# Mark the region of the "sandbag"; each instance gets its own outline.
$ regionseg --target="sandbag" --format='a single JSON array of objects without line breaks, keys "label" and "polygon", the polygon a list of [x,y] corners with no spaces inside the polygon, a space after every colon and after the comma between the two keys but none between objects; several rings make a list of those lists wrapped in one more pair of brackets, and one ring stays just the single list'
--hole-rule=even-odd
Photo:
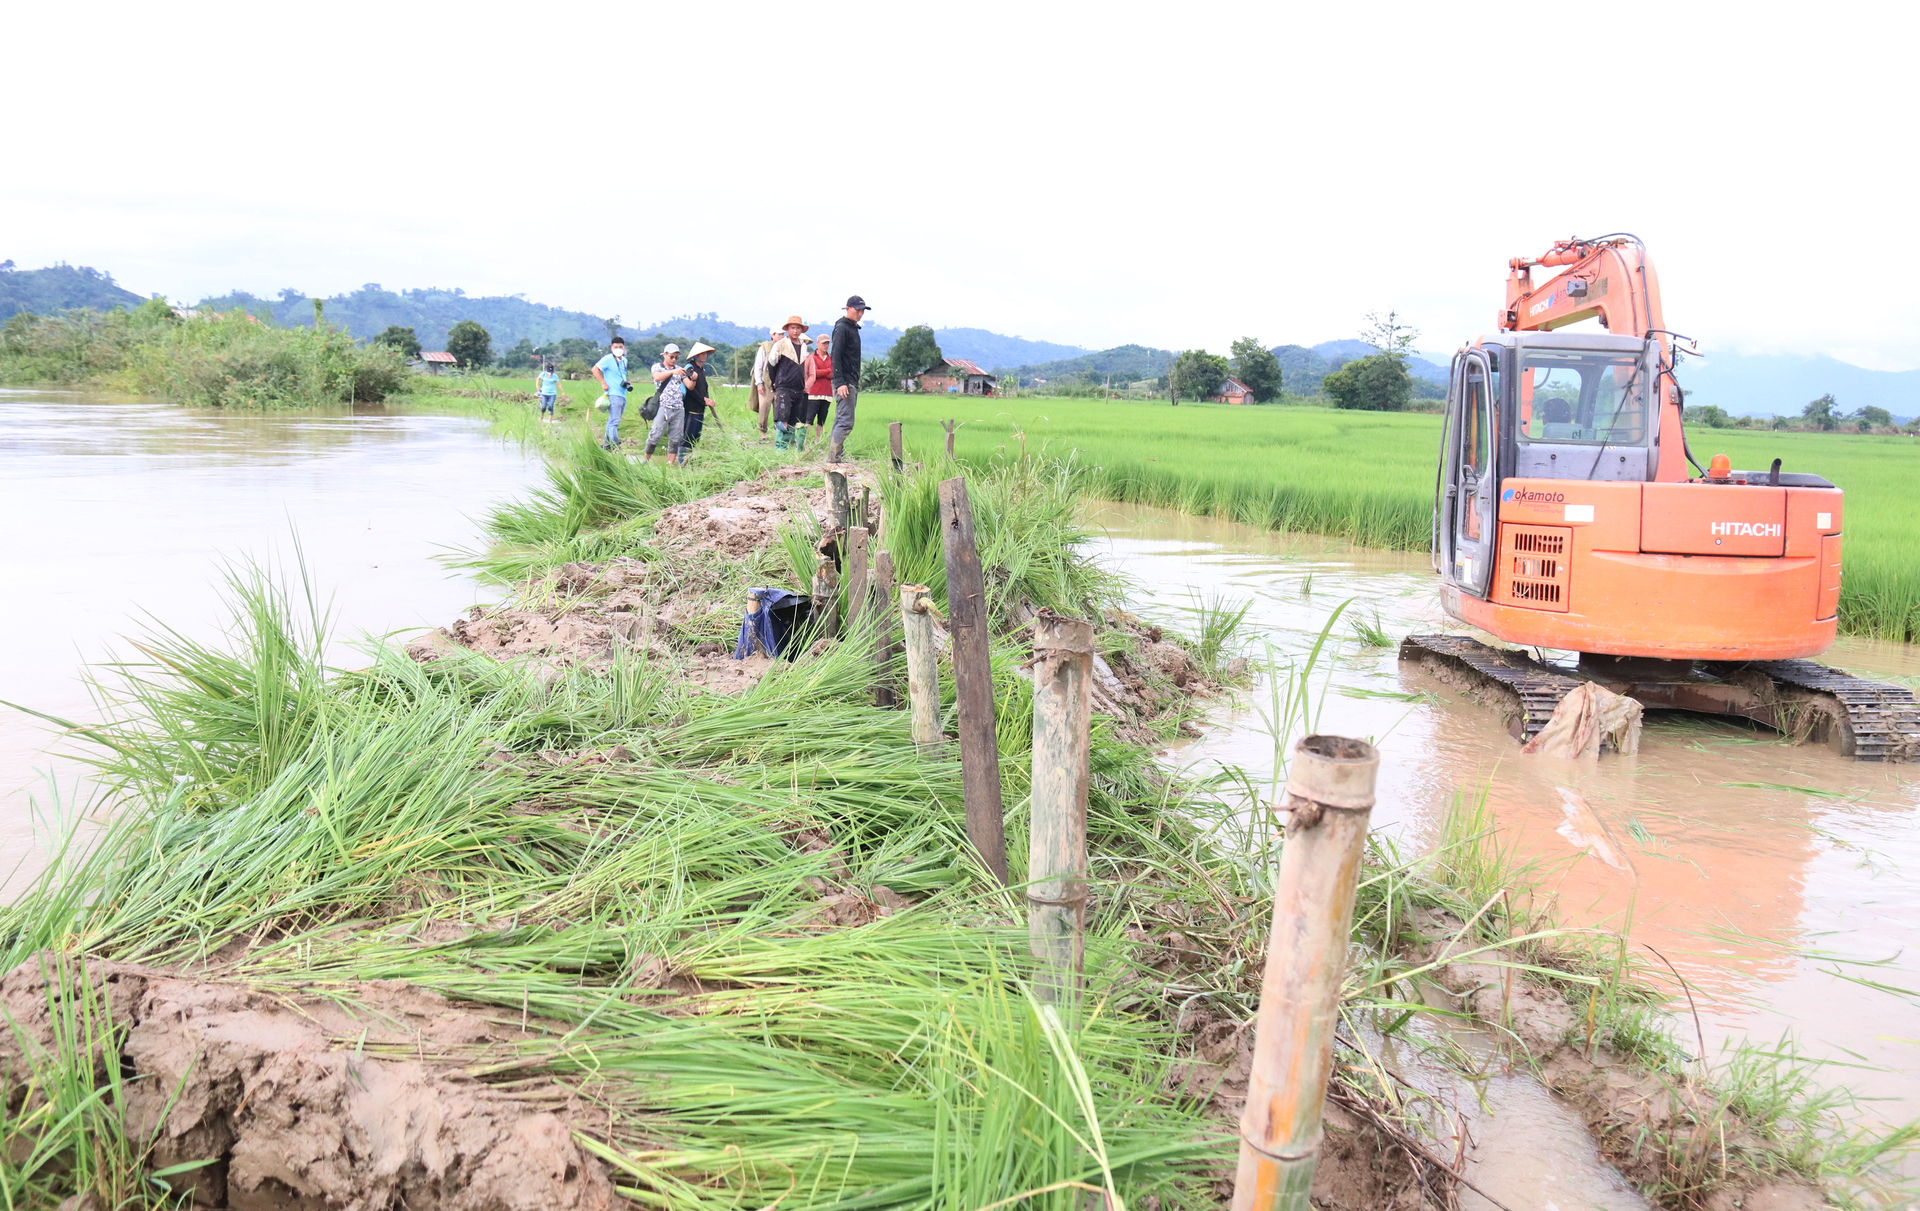
[{"label": "sandbag", "polygon": [[1643,707],[1638,701],[1612,692],[1592,682],[1585,682],[1568,694],[1558,704],[1551,718],[1538,734],[1524,746],[1522,753],[1565,758],[1574,758],[1597,755],[1603,744],[1622,754],[1637,754],[1642,726]]}]

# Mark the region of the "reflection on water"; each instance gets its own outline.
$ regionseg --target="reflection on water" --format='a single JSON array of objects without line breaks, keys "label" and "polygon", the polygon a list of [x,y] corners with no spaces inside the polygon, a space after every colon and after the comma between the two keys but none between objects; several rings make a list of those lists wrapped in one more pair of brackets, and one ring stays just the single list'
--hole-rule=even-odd
[{"label": "reflection on water", "polygon": [[[1920,996],[1869,990],[1858,979],[1913,991],[1920,982],[1920,768],[1848,762],[1823,747],[1795,747],[1751,726],[1670,713],[1650,714],[1640,756],[1581,761],[1522,758],[1495,714],[1424,674],[1400,669],[1393,648],[1365,648],[1342,618],[1319,723],[1321,730],[1373,738],[1383,751],[1375,821],[1415,846],[1429,841],[1453,796],[1482,793],[1554,894],[1563,921],[1622,925],[1673,962],[1701,1000],[1710,1049],[1733,1037],[1771,1043],[1790,1029],[1808,1054],[1836,1062],[1832,1079],[1881,1100],[1864,1108],[1868,1118],[1894,1123],[1920,1116]],[[1271,534],[1221,522],[1129,506],[1104,506],[1094,516],[1106,560],[1148,588],[1146,613],[1177,624],[1183,611],[1208,596],[1251,602],[1250,633],[1292,653],[1306,648],[1341,602],[1392,637],[1446,628],[1426,555],[1354,549],[1326,539]],[[1258,714],[1245,703],[1177,759],[1242,766],[1263,786],[1273,767],[1273,747]],[[1920,655],[1904,644],[1843,642],[1823,659],[1852,673],[1915,683]]]},{"label": "reflection on water", "polygon": [[[337,640],[331,659],[350,660],[356,636],[442,624],[477,595],[472,581],[450,574],[431,558],[444,546],[470,541],[488,504],[520,493],[538,469],[526,455],[490,436],[483,422],[467,418],[407,415],[375,407],[329,414],[222,413],[68,392],[0,391],[0,512],[7,536],[0,568],[0,632],[9,640],[0,671],[0,698],[64,717],[86,714],[89,703],[76,673],[150,616],[195,637],[211,636],[221,620],[220,579],[228,563],[253,558],[291,567],[295,533],[315,591],[332,601]],[[13,886],[39,862],[31,852],[30,794],[44,808],[50,799],[41,773],[52,768],[67,799],[75,767],[45,757],[48,732],[36,720],[0,710],[0,886]]]}]

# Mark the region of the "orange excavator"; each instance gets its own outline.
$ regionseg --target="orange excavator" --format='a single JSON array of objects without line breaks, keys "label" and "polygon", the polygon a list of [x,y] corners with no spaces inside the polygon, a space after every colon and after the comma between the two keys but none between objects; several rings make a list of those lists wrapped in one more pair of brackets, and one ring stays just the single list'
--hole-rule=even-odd
[{"label": "orange excavator", "polygon": [[[1687,446],[1675,361],[1692,343],[1665,328],[1655,271],[1639,238],[1616,234],[1557,242],[1543,257],[1512,259],[1497,334],[1474,340],[1453,357],[1434,502],[1432,550],[1446,614],[1523,651],[1447,634],[1410,636],[1400,655],[1505,706],[1509,731],[1524,741],[1540,731],[1564,696],[1587,681],[1655,707],[1742,716],[1857,759],[1906,761],[1920,756],[1920,707],[1904,688],[1865,682],[1807,659],[1826,650],[1835,639],[1841,578],[1843,492],[1821,476],[1781,469],[1736,470],[1718,454],[1702,469]],[[1597,318],[1601,332],[1558,331]],[[1536,285],[1534,269],[1556,271]]]}]

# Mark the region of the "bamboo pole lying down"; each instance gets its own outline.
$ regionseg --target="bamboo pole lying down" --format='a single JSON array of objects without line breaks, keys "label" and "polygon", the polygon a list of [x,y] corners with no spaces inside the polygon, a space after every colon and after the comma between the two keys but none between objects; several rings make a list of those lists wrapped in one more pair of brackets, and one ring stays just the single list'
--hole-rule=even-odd
[{"label": "bamboo pole lying down", "polygon": [[1359,868],[1373,804],[1378,755],[1371,744],[1342,737],[1315,735],[1298,741],[1289,767],[1287,831],[1281,857],[1257,1021],[1254,1057],[1244,1115],[1232,1211],[1307,1211],[1318,1148]]}]

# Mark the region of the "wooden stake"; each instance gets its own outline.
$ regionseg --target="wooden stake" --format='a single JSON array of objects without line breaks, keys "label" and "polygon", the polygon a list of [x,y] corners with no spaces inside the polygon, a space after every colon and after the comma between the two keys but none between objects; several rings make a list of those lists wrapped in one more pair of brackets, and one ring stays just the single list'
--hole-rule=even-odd
[{"label": "wooden stake", "polygon": [[1087,858],[1087,811],[1090,774],[1091,668],[1094,630],[1088,622],[1044,613],[1034,621],[1034,690],[1029,883],[1027,889],[1031,951],[1044,965],[1036,989],[1041,998],[1065,1007],[1077,999],[1084,958]]},{"label": "wooden stake", "polygon": [[896,473],[902,472],[904,468],[904,447],[902,423],[897,421],[889,423],[889,446],[892,469]]},{"label": "wooden stake", "polygon": [[1255,1050],[1244,1115],[1232,1211],[1309,1211],[1309,1194],[1315,1167],[1358,874],[1373,804],[1378,755],[1371,744],[1343,737],[1316,735],[1298,741],[1289,767],[1287,832],[1282,851],[1256,1028]]},{"label": "wooden stake", "polygon": [[862,526],[854,526],[848,533],[846,564],[846,599],[845,616],[847,628],[851,633],[859,626],[866,612],[869,589],[869,563],[868,530]]},{"label": "wooden stake", "polygon": [[838,633],[839,575],[831,558],[823,553],[819,558],[811,587],[811,604],[810,617],[817,635],[833,639]]},{"label": "wooden stake", "polygon": [[940,504],[966,819],[969,838],[987,869],[1004,884],[1009,879],[1005,850],[1002,795],[989,651],[990,641],[982,571],[975,539],[974,524],[964,477],[956,477],[940,483]]},{"label": "wooden stake", "polygon": [[872,532],[871,519],[871,509],[870,488],[863,486],[857,511],[854,518],[854,524],[859,527],[868,528],[870,537]]},{"label": "wooden stake", "polygon": [[946,458],[950,461],[955,460],[955,431],[958,420],[948,419],[941,422],[945,432],[944,446]]},{"label": "wooden stake", "polygon": [[833,526],[843,534],[852,526],[851,511],[846,479],[843,473],[829,469],[825,474],[830,493]]},{"label": "wooden stake", "polygon": [[912,737],[924,754],[937,749],[943,740],[940,718],[940,696],[933,611],[927,586],[909,584],[900,587],[900,604],[906,656]]},{"label": "wooden stake", "polygon": [[880,551],[874,557],[871,591],[869,595],[876,631],[876,680],[874,690],[874,704],[879,707],[892,707],[896,700],[892,663],[899,649],[893,612],[890,608],[894,598],[894,568],[890,551]]},{"label": "wooden stake", "polygon": [[[764,650],[759,641],[757,617],[762,607],[761,599],[757,590],[748,589],[748,601],[746,613],[749,621],[748,633],[747,656],[752,656],[756,651]],[[767,656],[772,657],[774,653],[768,652]]]}]

